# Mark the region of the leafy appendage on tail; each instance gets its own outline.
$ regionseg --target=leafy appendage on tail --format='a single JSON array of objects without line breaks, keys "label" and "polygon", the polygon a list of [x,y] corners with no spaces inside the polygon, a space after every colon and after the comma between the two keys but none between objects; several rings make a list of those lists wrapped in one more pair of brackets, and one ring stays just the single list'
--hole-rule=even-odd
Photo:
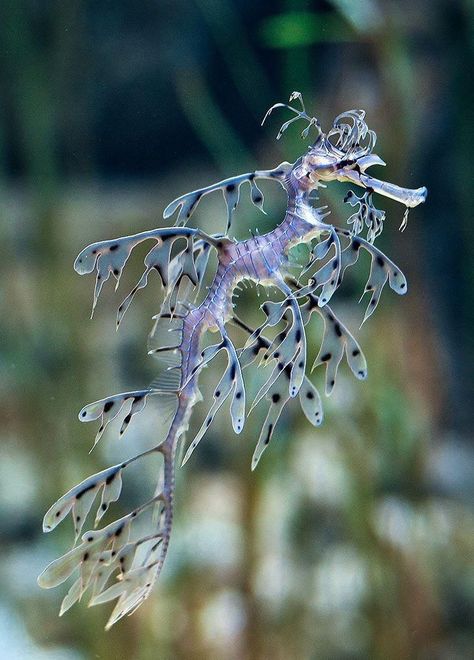
[{"label": "leafy appendage on tail", "polygon": [[[223,350],[227,355],[227,365],[214,390],[211,406],[183,459],[185,464],[206,433],[222,405],[230,400],[230,414],[234,432],[241,433],[246,419],[246,392],[243,374],[260,357],[259,366],[268,367],[268,375],[256,395],[249,412],[265,399],[268,408],[250,464],[255,469],[272,437],[284,406],[296,396],[309,423],[318,427],[323,421],[321,396],[306,374],[306,327],[316,312],[324,324],[320,348],[312,367],[325,366],[325,395],[332,393],[343,357],[357,380],[367,378],[367,363],[359,343],[328,304],[342,283],[346,270],[357,263],[362,247],[371,257],[370,272],[363,293],[371,294],[363,322],[375,311],[386,281],[397,294],[405,294],[408,286],[401,270],[372,243],[382,231],[385,215],[373,205],[373,191],[400,201],[409,209],[425,200],[427,189],[406,190],[366,175],[367,167],[385,164],[373,152],[376,134],[368,129],[363,110],[351,110],[336,117],[332,129],[325,135],[317,119],[307,115],[301,94],[294,92],[289,101],[299,101],[300,109],[281,103],[271,107],[263,121],[277,108],[287,108],[295,115],[281,126],[277,139],[298,119],[307,122],[301,137],[306,138],[314,127],[317,140],[295,164],[283,163],[274,169],[243,174],[183,195],[169,204],[163,214],[167,219],[177,212],[176,226],[91,244],[81,252],[74,263],[77,273],[96,273],[92,312],[105,282],[113,275],[118,288],[122,271],[134,248],[145,241],[155,241],[144,259],[144,272],[118,308],[117,327],[121,323],[137,292],[146,287],[151,271],[157,271],[164,293],[148,343],[149,354],[159,360],[160,373],[149,387],[120,393],[86,405],[79,413],[80,421],[99,421],[93,449],[112,421],[121,416],[120,436],[151,398],[159,410],[160,426],[168,430],[154,447],[91,476],[67,492],[45,513],[43,531],[50,532],[71,513],[75,534],[74,548],[45,568],[38,580],[42,588],[56,587],[76,573],[76,578],[62,602],[61,615],[88,592],[90,606],[116,600],[107,628],[134,610],[146,599],[164,563],[171,534],[177,455],[194,405],[202,399],[198,386],[199,373]],[[227,236],[244,182],[249,184],[251,202],[263,212],[264,196],[255,179],[275,180],[287,191],[288,207],[282,223],[270,233],[239,242]],[[154,493],[139,506],[104,527],[82,532],[93,509],[95,529],[121,495],[123,474],[132,463],[154,457],[160,464]],[[331,180],[346,181],[366,189],[360,197],[351,190],[344,200],[358,210],[348,219],[352,232],[327,223],[327,207],[313,208],[310,195]],[[257,328],[252,328],[234,314],[232,294],[242,279],[273,286],[280,292],[280,300],[267,300],[261,307],[265,319]],[[227,233],[212,236],[185,226],[203,196],[220,189],[227,207]],[[311,244],[308,263],[300,265],[298,278],[290,273],[289,249],[300,242]],[[229,321],[248,336],[240,348],[236,348],[226,331]],[[218,267],[210,286],[204,287],[211,249],[216,251]],[[202,339],[208,330],[218,330],[219,342],[202,347]],[[366,225],[367,241],[359,235]]]}]

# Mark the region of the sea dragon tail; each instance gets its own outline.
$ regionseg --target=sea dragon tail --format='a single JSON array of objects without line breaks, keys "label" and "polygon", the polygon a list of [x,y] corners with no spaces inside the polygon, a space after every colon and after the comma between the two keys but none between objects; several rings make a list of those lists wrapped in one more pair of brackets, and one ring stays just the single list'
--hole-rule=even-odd
[{"label": "sea dragon tail", "polygon": [[[172,528],[176,464],[179,444],[187,428],[193,405],[201,397],[197,388],[197,374],[189,380],[184,368],[193,369],[200,337],[197,331],[191,341],[184,329],[190,306],[177,301],[177,290],[186,286],[183,275],[194,285],[200,283],[210,245],[194,229],[178,228],[174,230],[146,232],[140,235],[91,245],[82,252],[76,261],[76,269],[81,272],[97,271],[94,306],[104,282],[112,273],[118,282],[123,267],[132,249],[142,240],[154,238],[158,244],[145,256],[145,272],[131,293],[119,307],[118,318],[119,324],[136,291],[144,286],[152,267],[159,272],[165,289],[164,301],[149,339],[149,353],[157,358],[161,366],[161,373],[148,388],[121,393],[87,405],[78,413],[81,421],[101,420],[93,447],[97,444],[110,422],[122,413],[121,436],[125,431],[135,414],[141,411],[152,396],[159,411],[160,429],[169,428],[163,439],[153,447],[89,477],[62,496],[45,514],[42,530],[50,532],[71,512],[75,530],[75,545],[69,552],[52,562],[38,578],[39,585],[46,588],[58,586],[78,570],[79,575],[64,598],[59,614],[64,613],[89,590],[91,606],[118,599],[106,627],[110,627],[126,614],[130,614],[147,598],[166,558]],[[144,457],[161,456],[162,462],[155,491],[148,500],[117,520],[100,529],[94,529],[82,534],[82,529],[99,493],[94,528],[98,525],[112,503],[119,499],[122,488],[122,476],[127,467]],[[185,238],[185,248],[170,260],[171,244],[179,238]]]}]

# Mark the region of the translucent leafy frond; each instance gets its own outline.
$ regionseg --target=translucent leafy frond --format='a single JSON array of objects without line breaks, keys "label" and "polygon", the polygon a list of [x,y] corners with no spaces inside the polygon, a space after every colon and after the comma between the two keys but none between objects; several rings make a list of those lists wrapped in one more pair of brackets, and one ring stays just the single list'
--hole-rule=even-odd
[{"label": "translucent leafy frond", "polygon": [[321,364],[326,364],[326,394],[329,395],[333,390],[336,380],[338,367],[345,352],[350,369],[357,378],[364,380],[367,376],[367,366],[365,357],[362,352],[361,347],[347,328],[336,316],[329,306],[320,307],[316,296],[310,294],[307,301],[301,308],[304,322],[308,323],[312,314],[315,310],[324,319],[324,333],[320,349],[313,365],[312,369]]},{"label": "translucent leafy frond", "polygon": [[267,119],[274,110],[278,108],[286,108],[296,115],[282,125],[277,135],[276,139],[279,140],[288,127],[295,122],[301,119],[305,120],[308,124],[301,134],[301,138],[307,138],[311,127],[314,126],[319,136],[321,134],[321,130],[319,120],[315,117],[311,117],[306,112],[301,92],[294,91],[289,98],[289,103],[295,100],[299,101],[301,106],[301,110],[284,103],[277,103],[270,107],[266,113],[262,121],[262,126],[266,121]]},{"label": "translucent leafy frond", "polygon": [[369,243],[373,243],[378,236],[383,232],[383,225],[385,218],[385,212],[380,210],[376,209],[373,203],[373,197],[372,192],[366,191],[359,197],[351,189],[345,196],[344,201],[352,206],[358,206],[357,211],[347,219],[347,223],[353,225],[352,230],[356,235],[361,233],[365,225],[367,228],[367,239]]},{"label": "translucent leafy frond", "polygon": [[[268,389],[264,397],[271,402],[265,421],[262,428],[252,460],[252,469],[255,469],[263,452],[270,441],[277,422],[283,408],[290,398],[289,393],[289,383],[291,376],[291,369],[287,367],[279,371],[278,377]],[[234,315],[231,320],[238,327],[245,331],[249,335],[254,337],[247,347],[241,350],[239,358],[242,368],[247,367],[255,361],[260,351],[264,349],[267,359],[279,359],[273,356],[274,341],[269,340],[261,334],[255,337],[255,332],[247,324]],[[308,420],[315,426],[319,426],[323,420],[323,413],[320,394],[308,378],[304,375],[302,385],[299,390],[299,398],[301,407]]]},{"label": "translucent leafy frond", "polygon": [[358,109],[354,109],[342,113],[336,117],[333,123],[333,128],[328,132],[327,137],[340,150],[349,157],[360,158],[371,153],[375,146],[377,137],[374,131],[369,129],[365,121],[365,111]]},{"label": "translucent leafy frond", "polygon": [[304,296],[308,293],[313,293],[317,288],[322,287],[318,300],[320,306],[327,304],[342,281],[341,274],[342,259],[341,254],[341,246],[339,238],[335,230],[332,226],[325,225],[323,231],[328,231],[329,235],[323,240],[315,244],[311,252],[311,257],[307,265],[302,272],[302,275],[313,267],[316,262],[326,258],[332,246],[334,246],[334,256],[314,274],[312,276],[307,286],[303,287],[294,294],[300,297]]},{"label": "translucent leafy frond", "polygon": [[131,402],[130,409],[123,421],[120,431],[120,436],[124,433],[133,416],[139,412],[145,407],[148,395],[163,394],[158,389],[146,389],[127,392],[114,395],[88,404],[81,409],[78,416],[81,422],[87,422],[96,420],[100,418],[100,426],[94,441],[93,449],[94,448],[110,422],[115,419],[127,402]]},{"label": "translucent leafy frond", "polygon": [[251,465],[251,469],[255,471],[262,454],[270,442],[276,424],[285,405],[289,399],[288,388],[288,384],[284,378],[280,378],[274,382],[265,394],[266,399],[270,401],[270,405],[264,422],[261,431],[257,444],[252,457]]},{"label": "translucent leafy frond", "polygon": [[349,232],[336,228],[336,232],[347,240],[349,244],[345,248],[342,254],[341,281],[347,268],[353,265],[357,262],[361,247],[367,251],[371,257],[371,265],[369,277],[363,293],[371,292],[371,297],[364,316],[363,323],[375,311],[385,284],[388,280],[391,289],[400,295],[404,295],[407,290],[407,282],[405,276],[398,266],[376,247],[359,236],[351,236]]},{"label": "translucent leafy frond", "polygon": [[[55,587],[69,578],[74,572],[79,571],[79,576],[74,582],[62,602],[60,614],[66,612],[90,588],[92,605],[120,598],[110,620],[115,621],[128,612],[146,597],[161,568],[169,539],[172,501],[171,494],[173,479],[170,470],[172,458],[158,446],[90,477],[64,495],[46,514],[44,522],[44,531],[51,531],[72,509],[76,526],[76,537],[80,534],[80,530],[98,492],[103,488],[101,501],[96,516],[96,524],[100,521],[110,503],[118,499],[121,491],[121,473],[129,464],[142,457],[162,451],[164,460],[162,483],[153,497],[124,516],[101,529],[87,532],[82,535],[80,544],[47,566],[38,579],[39,586],[46,588]],[[149,516],[155,513],[157,528],[155,533],[132,539],[132,534],[140,531],[141,527],[135,524],[138,518],[147,512]],[[109,586],[110,580],[115,573],[119,583]],[[82,506],[80,527],[75,517]],[[87,497],[87,505],[82,504]]]},{"label": "translucent leafy frond", "polygon": [[279,166],[271,170],[262,170],[231,177],[214,184],[183,195],[172,201],[165,209],[163,213],[163,218],[168,219],[178,210],[178,214],[175,225],[181,226],[187,223],[202,197],[217,190],[222,190],[227,209],[227,224],[226,231],[228,231],[232,223],[234,212],[239,202],[241,185],[246,182],[250,182],[250,199],[255,206],[264,212],[263,206],[264,200],[263,194],[256,184],[254,179],[259,178],[282,181],[289,170],[289,163],[283,163]]},{"label": "translucent leafy frond", "polygon": [[[240,433],[243,428],[245,420],[245,388],[241,371],[241,366],[234,347],[226,335],[222,343],[228,354],[228,365],[213,394],[213,404],[202,425],[195,437],[189,446],[184,457],[182,464],[186,463],[212,423],[217,412],[231,393],[232,397],[230,409],[233,429],[236,433]],[[210,352],[213,356],[214,351]]]},{"label": "translucent leafy frond", "polygon": [[194,266],[192,245],[195,238],[214,244],[214,240],[199,230],[190,228],[177,227],[175,228],[150,230],[126,237],[94,243],[85,248],[78,256],[74,264],[75,269],[80,275],[97,271],[92,312],[93,312],[104,283],[113,275],[117,281],[116,289],[119,283],[123,269],[133,249],[142,242],[152,239],[158,244],[150,250],[144,259],[145,271],[138,282],[119,308],[117,323],[120,323],[136,292],[147,285],[149,272],[153,269],[159,273],[163,286],[168,287],[169,281],[169,266],[171,249],[174,242],[179,239],[186,239],[186,247],[181,251],[179,260],[180,272],[180,277],[187,275],[193,283],[197,283],[197,278]]},{"label": "translucent leafy frond", "polygon": [[[86,518],[100,489],[104,489],[101,505],[97,511],[96,520],[100,520],[111,502],[116,500],[120,494],[121,484],[120,473],[124,465],[115,465],[89,477],[63,495],[45,514],[43,522],[43,532],[51,532],[71,511],[73,518],[76,536],[76,541],[79,536]],[[104,502],[106,507],[101,507]]]}]

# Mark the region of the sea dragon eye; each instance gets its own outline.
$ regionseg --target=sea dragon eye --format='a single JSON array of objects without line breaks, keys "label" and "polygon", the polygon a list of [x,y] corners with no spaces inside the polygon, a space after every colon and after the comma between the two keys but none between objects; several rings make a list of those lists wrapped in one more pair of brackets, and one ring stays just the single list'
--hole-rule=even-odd
[{"label": "sea dragon eye", "polygon": [[[318,427],[323,421],[321,397],[307,375],[306,329],[314,313],[325,321],[319,352],[312,367],[324,365],[326,395],[332,392],[343,356],[356,379],[367,377],[367,365],[361,346],[328,304],[343,280],[347,269],[355,265],[362,249],[371,256],[371,269],[364,291],[370,294],[364,321],[374,312],[386,282],[397,294],[404,294],[408,287],[402,271],[372,243],[383,227],[384,214],[372,205],[374,191],[399,200],[409,208],[424,201],[427,189],[407,190],[365,175],[367,167],[381,162],[372,152],[377,137],[367,127],[363,110],[352,110],[337,116],[328,134],[322,132],[319,121],[306,113],[301,94],[294,92],[289,101],[298,101],[302,108],[280,103],[269,109],[264,119],[276,108],[288,108],[294,116],[281,126],[277,139],[298,119],[307,122],[301,136],[306,139],[312,129],[317,136],[308,153],[292,164],[284,162],[275,168],[238,175],[178,197],[164,209],[165,220],[176,214],[175,225],[93,244],[83,249],[73,265],[79,274],[96,273],[93,310],[104,285],[113,276],[118,285],[125,265],[133,249],[143,242],[151,243],[140,279],[118,307],[117,323],[119,327],[137,292],[146,286],[152,269],[159,274],[164,294],[150,337],[149,353],[158,358],[160,368],[157,378],[147,387],[112,395],[85,406],[79,413],[80,422],[100,421],[94,447],[112,420],[121,416],[120,435],[152,397],[159,407],[159,425],[167,431],[155,446],[85,479],[54,503],[44,517],[43,530],[49,532],[71,513],[74,522],[76,545],[68,553],[51,563],[37,579],[43,588],[58,586],[79,569],[79,575],[62,601],[61,615],[89,590],[91,606],[116,600],[107,628],[137,608],[148,596],[165,560],[172,527],[176,462],[194,404],[201,398],[198,386],[200,372],[223,350],[229,363],[215,388],[209,413],[186,450],[185,463],[210,427],[219,408],[229,399],[232,426],[236,433],[242,432],[246,417],[246,388],[243,373],[260,355],[269,372],[250,409],[265,399],[268,409],[250,465],[255,469],[271,438],[283,408],[291,398],[297,398],[308,421]],[[287,208],[282,221],[271,231],[239,242],[228,236],[243,184],[248,184],[251,202],[263,212],[264,196],[256,181],[260,178],[278,183],[287,192]],[[120,498],[123,475],[132,463],[158,455],[162,466],[155,494],[127,514],[101,528],[81,534],[92,507],[97,506],[94,527],[99,524],[111,505]],[[310,194],[324,179],[350,181],[364,190],[360,197],[350,190],[345,201],[357,209],[349,219],[353,231],[327,223],[328,207],[314,208]],[[234,291],[242,280],[273,285],[282,293],[279,301],[266,301],[262,306],[264,321],[255,329],[234,314],[232,299]],[[203,196],[221,190],[227,207],[225,233],[210,235],[187,224]],[[288,266],[288,251],[299,242],[311,245],[310,258],[297,279]],[[203,283],[211,250],[217,254],[217,268],[211,285],[204,290]],[[246,337],[237,348],[226,331],[230,322]],[[204,346],[203,337],[213,328],[221,334],[216,343]],[[365,226],[368,230],[367,241],[359,235]],[[269,337],[267,331],[277,326],[281,329]],[[201,302],[195,302],[202,288]],[[144,534],[144,519],[149,529]]]}]

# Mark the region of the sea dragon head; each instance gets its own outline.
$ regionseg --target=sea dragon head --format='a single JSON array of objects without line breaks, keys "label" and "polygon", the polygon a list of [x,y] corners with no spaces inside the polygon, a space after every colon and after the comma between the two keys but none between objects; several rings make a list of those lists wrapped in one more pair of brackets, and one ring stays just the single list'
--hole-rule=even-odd
[{"label": "sea dragon head", "polygon": [[312,126],[317,132],[317,137],[306,153],[295,164],[292,174],[298,181],[301,188],[308,191],[325,186],[325,183],[335,180],[354,184],[366,190],[361,198],[350,190],[344,200],[354,206],[359,204],[359,210],[347,220],[353,225],[354,233],[360,233],[365,223],[368,228],[368,238],[371,242],[381,233],[385,213],[374,208],[371,197],[374,192],[402,203],[406,208],[401,228],[405,228],[409,209],[415,207],[426,200],[427,192],[426,186],[415,189],[404,188],[369,175],[366,171],[369,167],[386,163],[373,152],[377,137],[375,132],[369,129],[365,121],[365,111],[358,109],[349,110],[340,114],[335,118],[332,128],[326,133],[322,131],[319,120],[308,115],[305,109],[301,93],[292,92],[289,101],[299,100],[302,109],[299,109],[287,104],[279,103],[271,107],[264,117],[263,122],[276,107],[284,107],[292,111],[295,116],[281,126],[277,140],[293,122],[302,119],[308,123],[301,135],[306,139]]}]

